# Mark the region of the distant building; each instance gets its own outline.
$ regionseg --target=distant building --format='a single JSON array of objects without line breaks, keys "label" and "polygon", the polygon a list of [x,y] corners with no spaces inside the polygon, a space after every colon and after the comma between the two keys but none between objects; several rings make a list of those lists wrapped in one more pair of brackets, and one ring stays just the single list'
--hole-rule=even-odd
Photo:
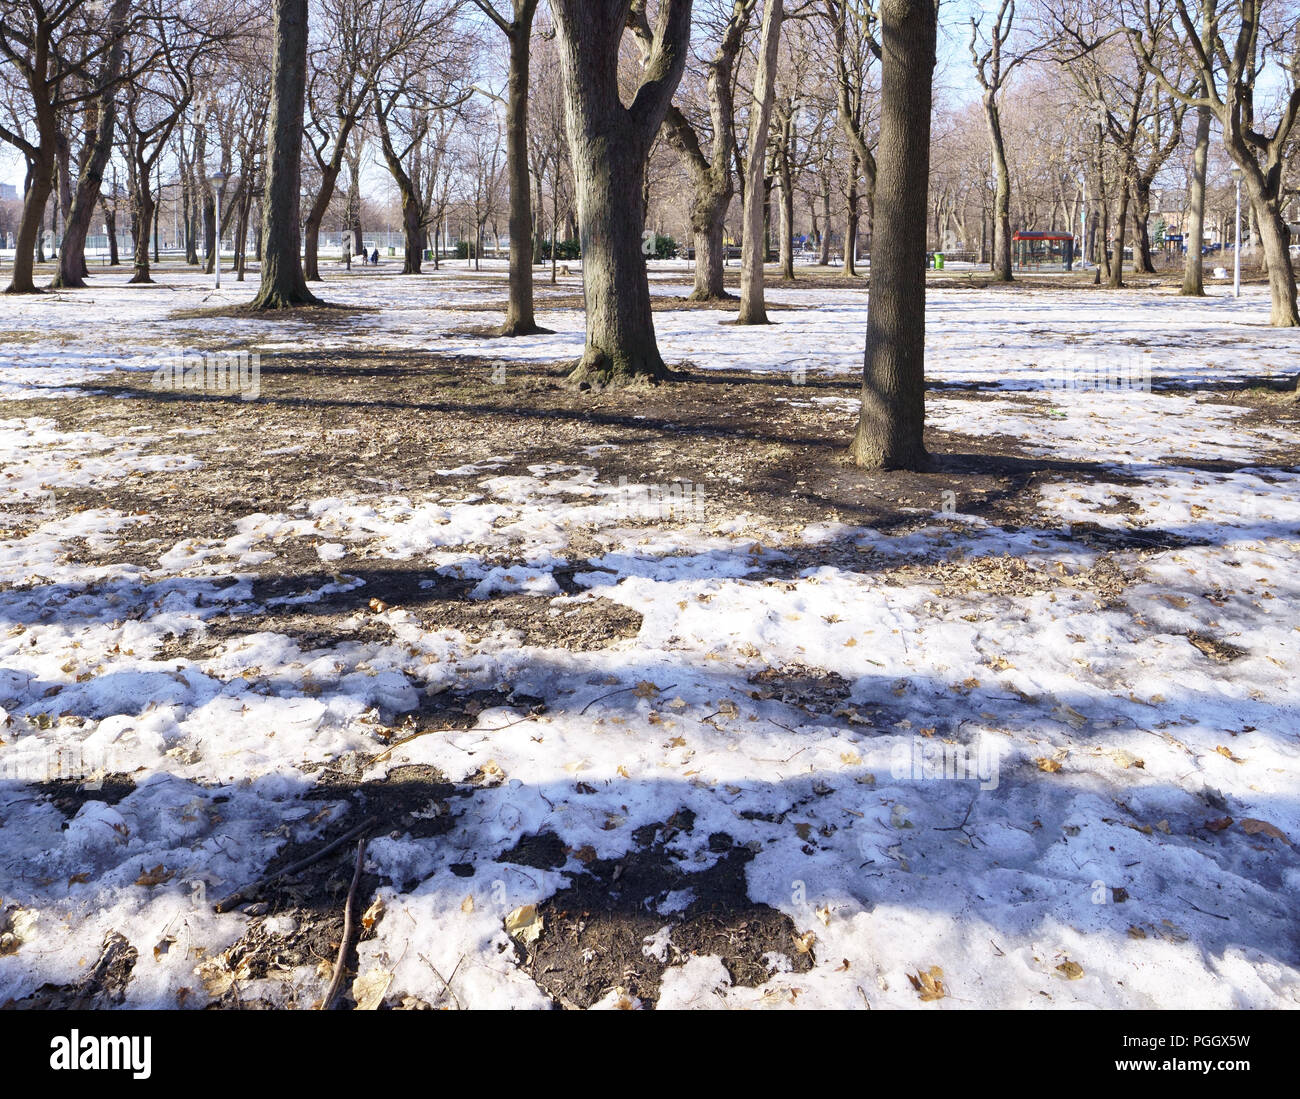
[{"label": "distant building", "polygon": [[18,198],[16,185],[0,182],[0,201],[7,200],[13,200]]}]

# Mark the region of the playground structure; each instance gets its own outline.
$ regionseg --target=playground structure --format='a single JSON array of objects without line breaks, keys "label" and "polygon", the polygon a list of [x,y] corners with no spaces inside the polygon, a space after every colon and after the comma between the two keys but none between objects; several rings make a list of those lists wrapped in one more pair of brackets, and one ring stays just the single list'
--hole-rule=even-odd
[{"label": "playground structure", "polygon": [[1076,253],[1076,238],[1070,233],[1017,231],[1012,235],[1013,253],[1017,270],[1052,268],[1072,271]]}]

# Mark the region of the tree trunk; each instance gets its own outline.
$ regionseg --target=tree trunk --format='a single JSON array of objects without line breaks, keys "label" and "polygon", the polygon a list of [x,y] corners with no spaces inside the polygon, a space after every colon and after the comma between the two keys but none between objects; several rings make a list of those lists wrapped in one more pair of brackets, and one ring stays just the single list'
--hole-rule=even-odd
[{"label": "tree trunk", "polygon": [[644,157],[612,145],[603,150],[585,143],[573,149],[579,208],[579,228],[587,317],[587,336],[583,356],[570,378],[576,383],[619,385],[641,378],[665,378],[668,372],[657,349],[642,245]]},{"label": "tree trunk", "polygon": [[1149,180],[1139,178],[1135,183],[1135,245],[1134,270],[1139,273],[1155,274],[1149,225],[1151,193]]},{"label": "tree trunk", "polygon": [[720,300],[731,298],[724,285],[724,267],[725,247],[723,242],[724,232],[725,204],[711,211],[707,223],[700,227],[693,216],[692,222],[695,257],[694,288],[689,300],[697,301]]},{"label": "tree trunk", "polygon": [[1206,175],[1211,117],[1209,107],[1197,107],[1197,124],[1193,158],[1193,171],[1189,201],[1189,217],[1184,232],[1185,257],[1183,282],[1179,293],[1184,296],[1204,296],[1202,247],[1203,243]]},{"label": "tree trunk", "polygon": [[1297,292],[1294,269],[1289,252],[1290,232],[1282,211],[1281,200],[1257,190],[1253,177],[1247,172],[1245,181],[1251,193],[1251,205],[1256,213],[1256,230],[1260,237],[1266,265],[1271,301],[1270,324],[1279,327],[1300,327],[1300,313],[1297,309]]},{"label": "tree trunk", "polygon": [[818,262],[818,266],[828,266],[830,261],[831,235],[831,198],[829,178],[824,179],[822,196],[823,210],[823,225]]},{"label": "tree trunk", "polygon": [[881,217],[872,241],[872,273],[860,419],[850,452],[856,464],[873,469],[923,469],[929,464],[924,442],[925,249],[927,225],[932,79],[936,56],[937,16],[935,0],[881,0],[879,9],[882,40],[881,115],[877,162],[876,195]]},{"label": "tree trunk", "polygon": [[[303,256],[304,278],[309,281],[322,281],[318,266],[319,232],[333,195],[337,179],[341,169],[341,163],[336,163],[337,158],[332,158],[322,171],[321,183],[307,216],[304,227]],[[346,133],[342,133],[339,140],[346,141]]]},{"label": "tree trunk", "polygon": [[1010,180],[998,105],[993,91],[985,91],[983,102],[996,178],[993,218],[993,244],[992,267],[995,282],[1013,282],[1011,246],[1010,211]]},{"label": "tree trunk", "polygon": [[274,0],[274,38],[271,80],[272,95],[267,128],[268,139],[263,224],[263,256],[260,291],[251,304],[256,309],[280,308],[319,303],[306,286],[300,259],[300,165],[305,94],[308,29],[308,0]]},{"label": "tree trunk", "polygon": [[150,273],[150,245],[149,228],[153,220],[155,203],[149,187],[147,169],[139,172],[139,180],[133,202],[137,229],[134,244],[134,272],[129,284],[148,284],[153,282]]},{"label": "tree trunk", "polygon": [[108,237],[109,258],[108,265],[112,267],[120,266],[120,258],[117,237],[117,219],[116,210],[104,204],[102,208]]},{"label": "tree trunk", "polygon": [[30,171],[30,185],[27,190],[15,244],[15,254],[11,281],[5,292],[12,294],[32,294],[41,292],[34,284],[34,269],[36,249],[40,244],[45,210],[53,185],[54,152],[51,143],[45,142],[38,150],[38,158]]},{"label": "tree trunk", "polygon": [[1109,271],[1109,286],[1114,289],[1123,288],[1123,253],[1127,228],[1127,220],[1129,201],[1129,188],[1126,181],[1120,182],[1115,225],[1113,257]]},{"label": "tree trunk", "polygon": [[95,127],[87,137],[89,145],[65,229],[64,244],[61,250],[59,270],[52,285],[69,288],[85,286],[85,243],[96,205],[99,201],[104,171],[111,154],[116,117],[116,84],[121,67],[125,19],[130,0],[116,0],[109,14],[110,30],[113,40],[105,64],[97,97],[94,103]]},{"label": "tree trunk", "polygon": [[747,156],[741,268],[741,298],[737,324],[768,324],[764,296],[764,266],[768,245],[764,216],[767,194],[763,185],[768,133],[773,102],[781,27],[783,19],[783,0],[766,0],[762,23],[759,67],[755,77]]},{"label": "tree trunk", "polygon": [[644,222],[643,189],[646,161],[683,71],[690,34],[691,0],[662,0],[653,50],[645,63],[643,79],[627,108],[619,96],[619,54],[631,0],[552,0],[563,78],[568,133],[575,181],[586,308],[586,340],[583,356],[569,377],[572,384],[601,386],[664,378],[668,373],[656,345],[642,242]]},{"label": "tree trunk", "polygon": [[856,157],[850,155],[850,166],[851,178],[846,198],[846,215],[844,237],[843,275],[851,277],[856,276],[856,262],[857,238],[859,223],[859,204],[858,175],[859,165]]},{"label": "tree trunk", "polygon": [[514,9],[515,18],[509,29],[510,55],[506,120],[507,170],[509,185],[509,225],[510,241],[508,306],[501,336],[512,337],[538,334],[546,331],[536,324],[534,313],[532,236],[533,226],[528,158],[528,101],[531,29],[537,0],[515,0]]},{"label": "tree trunk", "polygon": [[203,260],[204,272],[210,274],[214,273],[214,261],[219,249],[220,228],[216,223],[216,206],[215,193],[210,184],[205,181],[203,188],[203,223],[205,256]]},{"label": "tree trunk", "polygon": [[780,175],[781,199],[781,223],[780,260],[782,277],[788,280],[795,280],[793,252],[794,205],[793,177],[787,153],[783,151],[781,158]]}]

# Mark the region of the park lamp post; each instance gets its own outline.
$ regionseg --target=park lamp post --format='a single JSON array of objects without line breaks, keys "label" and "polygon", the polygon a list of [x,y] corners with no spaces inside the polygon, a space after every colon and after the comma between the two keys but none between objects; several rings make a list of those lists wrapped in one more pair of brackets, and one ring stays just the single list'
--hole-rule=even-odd
[{"label": "park lamp post", "polygon": [[219,170],[209,176],[209,182],[213,187],[215,199],[215,215],[214,238],[215,261],[214,265],[215,279],[214,287],[220,290],[221,282],[221,188],[229,177],[225,172]]},{"label": "park lamp post", "polygon": [[1241,240],[1241,182],[1243,175],[1242,168],[1234,167],[1230,173],[1235,183],[1236,197],[1235,230],[1234,263],[1234,297],[1239,298],[1241,293],[1240,284],[1241,262],[1240,252]]}]

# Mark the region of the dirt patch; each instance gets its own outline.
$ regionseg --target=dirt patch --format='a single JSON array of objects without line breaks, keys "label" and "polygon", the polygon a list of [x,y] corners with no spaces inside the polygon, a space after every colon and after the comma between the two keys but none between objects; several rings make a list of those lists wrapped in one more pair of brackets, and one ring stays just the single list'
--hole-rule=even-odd
[{"label": "dirt patch", "polygon": [[807,972],[815,962],[809,939],[802,937],[790,917],[747,896],[744,867],[754,854],[721,832],[708,837],[708,848],[719,857],[708,870],[687,870],[686,853],[673,842],[694,829],[694,817],[683,812],[668,822],[638,829],[640,846],[617,859],[590,859],[584,871],[571,875],[572,884],[537,907],[544,930],[532,944],[515,943],[524,970],[563,1008],[588,1008],[612,989],[654,1007],[666,971],[693,956],[719,956],[733,986],[754,987],[764,984],[777,971]]}]

